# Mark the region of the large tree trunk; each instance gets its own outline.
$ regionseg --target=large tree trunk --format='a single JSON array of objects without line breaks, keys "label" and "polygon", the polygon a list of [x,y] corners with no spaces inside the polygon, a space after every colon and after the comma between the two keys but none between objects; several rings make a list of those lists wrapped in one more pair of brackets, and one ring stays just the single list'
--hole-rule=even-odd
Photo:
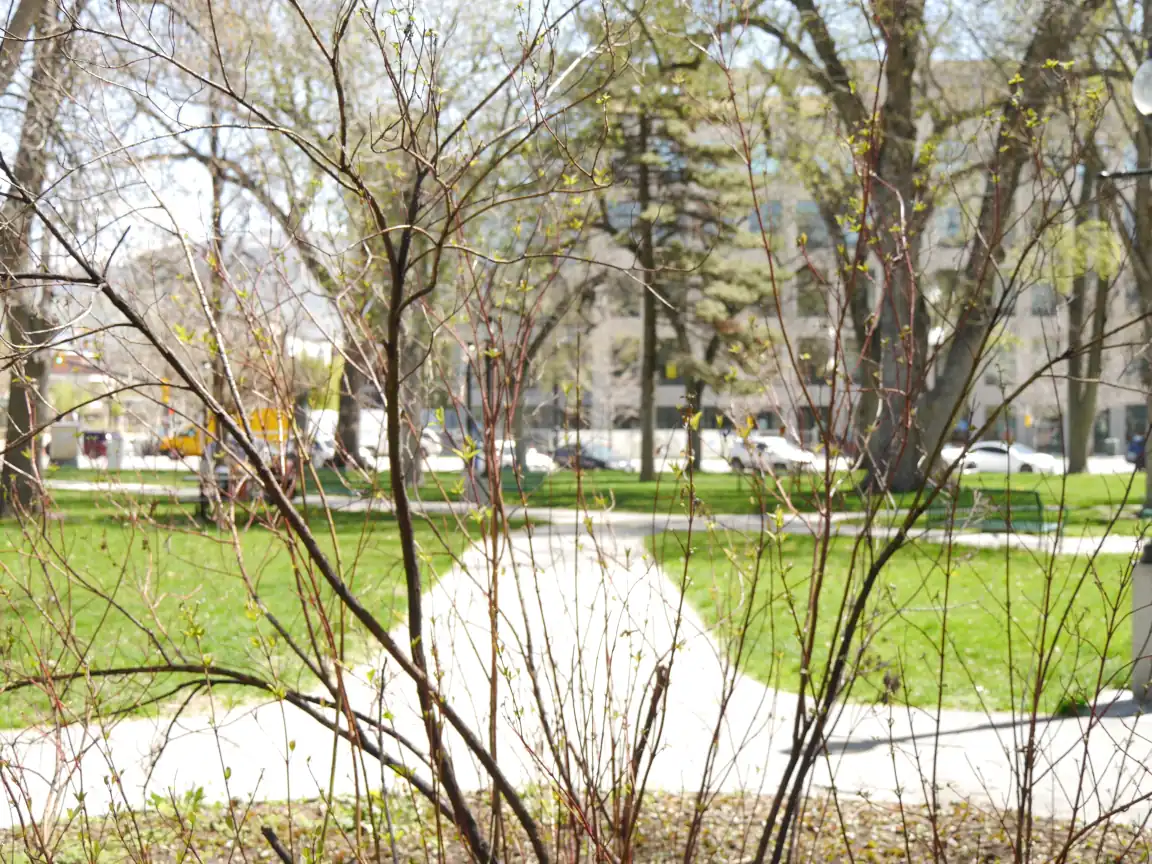
[{"label": "large tree trunk", "polygon": [[651,481],[655,479],[655,373],[657,348],[656,339],[656,315],[655,300],[650,287],[646,286],[643,298],[643,310],[641,350],[641,369],[639,418],[641,429],[641,452],[640,481]]},{"label": "large tree trunk", "polygon": [[[0,513],[13,509],[26,510],[41,497],[42,490],[36,458],[37,446],[31,435],[37,424],[47,418],[39,407],[44,404],[38,386],[45,373],[42,353],[31,349],[48,342],[47,323],[36,312],[31,288],[23,288],[6,278],[0,281],[9,302],[9,330],[13,346],[30,352],[11,371],[9,393],[5,460],[0,476]],[[44,182],[48,151],[48,137],[58,111],[62,94],[57,77],[67,38],[38,42],[35,48],[27,109],[12,174],[16,185],[33,198],[38,196]],[[0,210],[0,272],[13,273],[23,269],[32,218],[31,208],[17,195],[10,195]],[[18,51],[19,46],[5,41],[0,66],[0,83],[8,84],[2,76],[12,74],[3,68],[8,52]],[[55,21],[45,3],[35,8],[42,13],[38,29]],[[17,11],[17,19],[33,5],[23,1]]]},{"label": "large tree trunk", "polygon": [[[877,232],[884,288],[878,329],[886,347],[881,357],[879,383],[882,393],[877,430],[866,441],[870,487],[904,492],[917,486],[922,476],[917,464],[920,456],[919,423],[913,408],[925,385],[928,339],[928,312],[917,285],[919,236],[905,225],[882,224]],[[916,128],[914,79],[919,53],[922,4],[914,3],[889,8],[883,25],[889,32],[884,115],[886,128],[877,163],[879,181],[874,187],[874,212],[884,221],[905,212],[904,203],[916,198]]]},{"label": "large tree trunk", "polygon": [[[1152,180],[1145,173],[1136,179],[1134,218],[1135,241],[1128,247],[1134,258],[1134,272],[1139,290],[1141,315],[1148,316],[1152,311]],[[1142,118],[1136,123],[1135,136],[1137,169],[1147,172],[1152,166],[1152,133],[1147,122]],[[1143,383],[1146,394],[1146,417],[1152,423],[1152,363],[1143,364]],[[1143,0],[1142,32],[1144,44],[1152,44],[1152,0]],[[1145,468],[1145,497],[1141,515],[1152,515],[1152,469]],[[1142,328],[1146,345],[1152,344],[1152,321],[1145,317]],[[1144,432],[1144,446],[1147,453],[1149,429],[1146,425]],[[1129,236],[1119,224],[1123,237]]]},{"label": "large tree trunk", "polygon": [[1003,236],[1014,220],[1014,204],[1024,168],[1033,157],[1032,117],[1043,115],[1057,86],[1049,69],[1052,61],[1066,59],[1088,17],[1104,0],[1090,0],[1073,6],[1060,0],[1048,0],[1037,22],[1037,26],[1020,65],[1019,76],[1022,82],[1012,98],[1002,104],[1003,115],[994,152],[998,160],[987,178],[977,221],[974,242],[966,262],[960,291],[966,292],[967,310],[960,320],[933,388],[921,396],[917,409],[924,449],[930,452],[942,441],[964,407],[979,364],[986,353],[986,342],[998,318],[996,285],[997,263],[1004,258]]},{"label": "large tree trunk", "polygon": [[36,459],[37,445],[33,435],[38,426],[47,419],[46,404],[38,388],[45,371],[44,353],[36,348],[47,340],[45,323],[26,304],[16,304],[9,312],[9,337],[14,348],[28,352],[23,360],[12,369],[9,390],[7,429],[7,446],[0,481],[0,505],[5,513],[25,513],[36,508],[43,493],[42,480]]},{"label": "large tree trunk", "polygon": [[[1084,357],[1082,352],[1088,287],[1088,274],[1083,266],[1074,275],[1068,300],[1068,332],[1069,348],[1067,392],[1068,436],[1065,449],[1068,460],[1067,472],[1071,474],[1084,473],[1087,468],[1088,445],[1094,423],[1096,396],[1096,387],[1090,376],[1085,376]],[[1093,189],[1094,170],[1086,170],[1082,181],[1075,220],[1075,242],[1080,243],[1081,226],[1088,220]],[[1097,304],[1101,300],[1097,291]]]},{"label": "large tree trunk", "polygon": [[[1071,378],[1068,383],[1068,439],[1066,449],[1068,474],[1086,473],[1089,442],[1092,436],[1094,423],[1096,387],[1085,381],[1077,383]],[[1092,397],[1090,403],[1087,397],[1089,389]]]},{"label": "large tree trunk", "polygon": [[1085,376],[1078,389],[1076,404],[1069,409],[1077,412],[1075,418],[1070,417],[1070,429],[1074,426],[1076,431],[1069,445],[1069,473],[1078,473],[1087,470],[1087,459],[1095,425],[1099,384],[1103,367],[1103,336],[1107,322],[1107,315],[1110,285],[1109,281],[1097,275],[1090,344],[1087,350],[1087,367]]},{"label": "large tree trunk", "polygon": [[[652,222],[645,217],[650,205],[650,183],[648,163],[641,157],[639,172],[638,202],[641,215],[638,221],[641,234],[639,255],[641,265],[644,269],[642,309],[641,368],[640,402],[641,448],[640,481],[651,481],[655,479],[655,384],[657,345],[657,311],[654,293],[655,267]],[[639,146],[641,154],[646,154],[648,137],[650,132],[650,119],[643,113],[639,120],[640,127]]]},{"label": "large tree trunk", "polygon": [[4,38],[0,44],[0,92],[6,91],[17,68],[29,34],[41,14],[48,14],[48,0],[21,0],[4,29]]}]

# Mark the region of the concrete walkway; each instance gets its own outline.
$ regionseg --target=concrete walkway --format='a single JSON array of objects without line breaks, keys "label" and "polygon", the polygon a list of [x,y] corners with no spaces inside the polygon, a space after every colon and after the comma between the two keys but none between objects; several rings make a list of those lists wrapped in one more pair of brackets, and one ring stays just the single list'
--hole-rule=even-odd
[{"label": "concrete walkway", "polygon": [[[679,591],[645,554],[640,537],[652,528],[647,521],[634,533],[622,517],[589,526],[582,519],[539,526],[532,538],[518,533],[494,570],[478,549],[425,595],[426,642],[434,659],[445,698],[486,743],[489,739],[492,574],[499,592],[497,746],[501,768],[516,786],[553,782],[558,774],[541,720],[564,725],[564,738],[584,762],[576,785],[621,783],[621,752],[632,753],[663,667],[670,673],[667,691],[658,702],[648,789],[693,793],[703,785],[724,791],[774,790],[788,763],[798,698],[728,671],[723,652]],[[281,703],[210,713],[206,707],[175,720],[131,719],[106,727],[0,733],[0,774],[19,798],[0,808],[0,828],[76,806],[80,791],[92,814],[116,805],[142,806],[152,793],[167,797],[201,787],[209,801],[309,798],[325,793],[347,794],[358,788],[397,785],[396,775],[359,760],[302,712]],[[849,704],[838,714],[812,778],[817,786],[889,800],[924,801],[934,787],[943,799],[971,799],[1000,807],[1013,807],[1029,727],[1026,719],[1003,713],[929,712]],[[1149,815],[1152,722],[1119,696],[1101,718],[1041,719],[1036,727],[1035,814],[1092,819],[1116,808],[1122,821],[1139,822]],[[413,742],[425,741],[413,689],[392,662],[380,661],[349,673],[349,698],[358,711],[392,716],[395,730]],[[456,734],[449,739],[463,788],[486,789],[485,774]],[[428,773],[411,754],[384,738],[385,750],[423,777]],[[400,646],[409,644],[407,628],[394,633]]]}]

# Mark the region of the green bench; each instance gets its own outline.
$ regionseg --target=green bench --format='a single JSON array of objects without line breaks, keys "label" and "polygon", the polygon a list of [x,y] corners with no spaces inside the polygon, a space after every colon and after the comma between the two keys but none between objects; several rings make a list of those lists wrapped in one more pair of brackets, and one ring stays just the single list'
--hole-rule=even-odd
[{"label": "green bench", "polygon": [[1034,490],[963,488],[955,495],[942,492],[924,512],[927,528],[964,529],[968,528],[991,533],[1045,533],[1055,530],[1056,524],[1045,520],[1046,510],[1038,492]]}]

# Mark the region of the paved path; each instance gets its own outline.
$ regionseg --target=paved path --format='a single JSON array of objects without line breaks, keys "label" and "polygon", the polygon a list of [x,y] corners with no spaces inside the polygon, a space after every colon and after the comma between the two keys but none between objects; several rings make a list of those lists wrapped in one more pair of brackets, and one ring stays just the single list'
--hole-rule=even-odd
[{"label": "paved path", "polygon": [[[500,763],[511,781],[520,787],[555,776],[540,717],[565,718],[567,740],[586,758],[585,770],[601,786],[619,781],[619,751],[631,752],[650,703],[658,666],[670,667],[670,681],[661,709],[648,788],[694,792],[702,785],[727,791],[773,789],[788,764],[797,699],[742,676],[727,677],[722,652],[673,584],[644,553],[637,534],[576,522],[539,527],[532,540],[520,533],[495,570],[500,599],[500,683],[497,714]],[[395,776],[358,762],[300,710],[276,703],[220,713],[214,721],[204,709],[174,721],[131,719],[103,729],[73,727],[62,733],[31,731],[0,733],[0,777],[25,792],[16,807],[0,805],[0,828],[56,808],[74,807],[80,790],[91,812],[105,811],[112,803],[140,806],[150,793],[166,796],[201,787],[209,800],[310,798],[329,787],[338,794],[354,790],[356,770],[366,770],[368,785],[396,784]],[[838,717],[814,776],[815,784],[887,799],[923,800],[934,784],[941,795],[1011,806],[1028,728],[1011,715],[947,711],[940,714],[850,705]],[[1043,720],[1038,724],[1037,814],[1094,816],[1127,805],[1120,818],[1139,822],[1149,815],[1152,722],[1119,698],[1105,717]],[[427,633],[448,702],[488,741],[491,567],[477,549],[425,596]],[[357,710],[390,713],[397,731],[414,741],[424,740],[412,689],[392,664],[380,662],[370,679],[366,666],[351,673],[350,698]],[[487,786],[477,762],[452,735],[452,751],[465,789]],[[387,750],[422,774],[419,764],[387,742]],[[403,626],[395,635],[401,646],[409,643]],[[714,731],[718,744],[713,760],[708,757]],[[726,699],[725,720],[716,723]]]}]

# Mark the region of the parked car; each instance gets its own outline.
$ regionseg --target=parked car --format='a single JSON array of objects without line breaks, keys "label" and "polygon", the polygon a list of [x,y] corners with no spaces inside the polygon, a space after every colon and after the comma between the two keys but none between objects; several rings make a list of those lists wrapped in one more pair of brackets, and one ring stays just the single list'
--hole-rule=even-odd
[{"label": "parked car", "polygon": [[84,431],[82,434],[82,454],[89,459],[105,458],[107,455],[107,449],[109,433],[102,431]]},{"label": "parked car", "polygon": [[970,445],[966,454],[961,447],[951,446],[941,449],[941,459],[949,464],[963,457],[962,470],[966,473],[988,472],[1003,473],[1034,473],[1057,474],[1063,472],[1063,462],[1057,457],[1036,451],[1026,445],[996,441],[981,441]]},{"label": "parked car", "polygon": [[420,445],[421,453],[424,458],[431,456],[438,456],[444,451],[444,445],[440,433],[435,429],[431,427],[426,427],[421,430],[421,441]]},{"label": "parked car", "polygon": [[745,471],[783,473],[795,470],[814,470],[816,455],[778,435],[758,435],[754,434],[745,439],[739,439],[734,442],[729,453],[729,464],[734,473],[741,473]]},{"label": "parked car", "polygon": [[1146,445],[1144,436],[1138,435],[1133,437],[1129,443],[1125,458],[1127,462],[1133,464],[1137,470],[1145,470],[1146,466]]},{"label": "parked car", "polygon": [[[529,472],[548,473],[555,470],[557,465],[553,458],[534,447],[528,447],[525,453],[525,470]],[[510,439],[496,439],[494,443],[496,450],[500,455],[501,469],[514,467],[516,443]],[[486,450],[482,442],[477,442],[478,453],[474,458],[474,464],[476,472],[481,475],[486,473]]]},{"label": "parked car", "polygon": [[631,470],[631,462],[603,445],[582,443],[562,446],[553,453],[552,458],[556,466],[562,468],[581,468],[585,470],[615,470],[626,471]]},{"label": "parked car", "polygon": [[[310,447],[311,461],[314,467],[318,469],[326,467],[335,458],[337,449],[335,439],[330,436],[321,435],[312,440]],[[295,455],[296,443],[294,439],[287,444],[287,453],[290,457]],[[275,455],[275,450],[270,450],[271,455]]]}]

